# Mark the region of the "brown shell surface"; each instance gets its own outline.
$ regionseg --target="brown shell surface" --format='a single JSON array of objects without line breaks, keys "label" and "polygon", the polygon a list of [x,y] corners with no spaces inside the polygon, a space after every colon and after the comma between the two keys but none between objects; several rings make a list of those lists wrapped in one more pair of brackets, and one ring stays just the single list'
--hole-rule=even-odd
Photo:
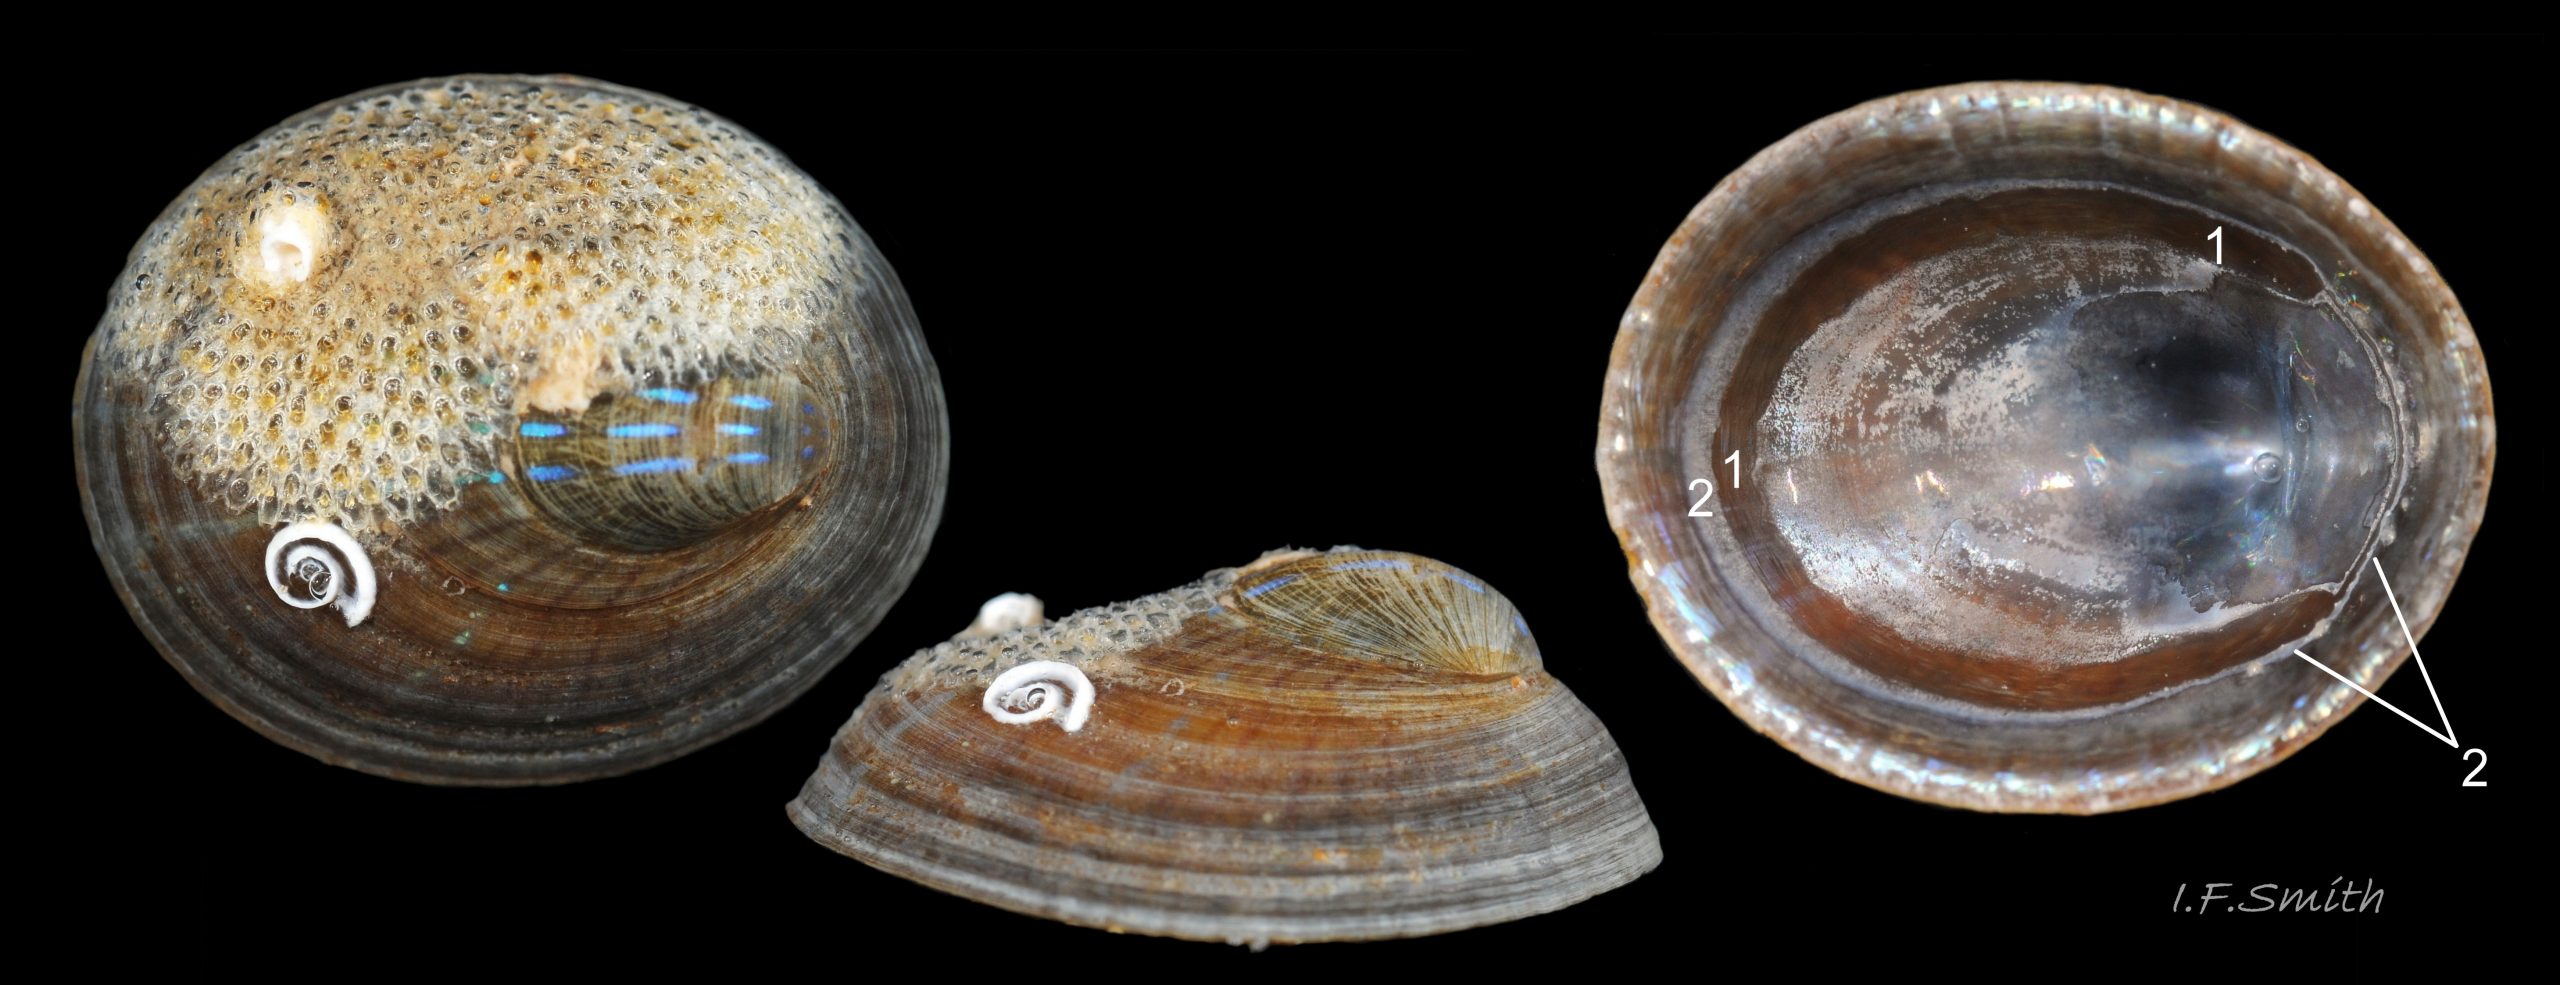
[{"label": "brown shell surface", "polygon": [[[1608,731],[1543,665],[1525,626],[1505,599],[1464,572],[1414,555],[1343,550],[1281,553],[1164,594],[921,653],[887,676],[844,728],[788,813],[815,840],[885,871],[1006,909],[1117,931],[1252,944],[1417,936],[1558,909],[1632,880],[1659,862],[1658,839]],[[1067,663],[1088,674],[1095,693],[1090,720],[1071,733],[1054,720],[1006,725],[981,708],[981,698],[998,672],[1036,659]]]},{"label": "brown shell surface", "polygon": [[[940,383],[894,272],[833,196],[773,148],[718,115],[654,94],[575,77],[471,76],[400,83],[330,101],[272,127],[207,169],[142,235],[90,341],[75,397],[74,429],[84,501],[99,558],[145,636],[210,701],[278,742],[332,763],[406,780],[469,784],[554,783],[630,771],[706,745],[779,709],[845,656],[906,587],[936,526],[947,465]],[[261,569],[271,540],[306,523],[336,528],[377,576],[368,614],[296,607]]]},{"label": "brown shell surface", "polygon": [[[2365,700],[2351,685],[2375,689],[2410,653],[2377,572],[2421,635],[2442,607],[2483,517],[2497,437],[2488,378],[2471,324],[2434,266],[2369,201],[2306,154],[2213,109],[2124,89],[2056,83],[1986,82],[1894,94],[1821,119],[1768,148],[1716,184],[1666,244],[1623,318],[1606,381],[1596,453],[1607,511],[1654,624],[1675,655],[1741,720],[1826,771],[1903,797],[1984,811],[2094,813],[2155,804],[2227,786],[2290,756]],[[2174,500],[2156,494],[2181,467],[2207,475]],[[2147,392],[2144,416],[2098,398]],[[2191,459],[2135,469],[2127,458],[2174,452]],[[2190,506],[2211,521],[2183,527],[2167,518]]]}]

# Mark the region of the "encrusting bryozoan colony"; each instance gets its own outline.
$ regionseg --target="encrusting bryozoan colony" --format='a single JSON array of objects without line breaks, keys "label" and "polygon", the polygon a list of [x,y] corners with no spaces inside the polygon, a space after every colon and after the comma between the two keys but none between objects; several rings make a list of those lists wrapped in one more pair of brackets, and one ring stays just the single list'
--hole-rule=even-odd
[{"label": "encrusting bryozoan colony", "polygon": [[939,382],[894,274],[832,195],[772,147],[717,115],[649,93],[585,79],[483,76],[396,84],[324,104],[277,125],[220,160],[172,203],[136,246],[89,348],[74,415],[89,511],[101,556],[146,634],[205,694],[264,733],[327,760],[404,778],[467,783],[553,782],[627,770],[683,753],[771,713],[846,652],[905,587],[938,517],[945,456]]},{"label": "encrusting bryozoan colony", "polygon": [[756,139],[677,103],[580,87],[456,79],[408,87],[310,113],[244,146],[170,208],[139,245],[106,319],[109,360],[152,381],[179,469],[233,508],[254,508],[269,522],[302,517],[403,521],[456,502],[460,488],[483,480],[521,413],[581,413],[603,394],[745,366],[773,367],[790,361],[799,342],[775,327],[808,322],[810,309],[848,272],[850,222],[815,182]]}]

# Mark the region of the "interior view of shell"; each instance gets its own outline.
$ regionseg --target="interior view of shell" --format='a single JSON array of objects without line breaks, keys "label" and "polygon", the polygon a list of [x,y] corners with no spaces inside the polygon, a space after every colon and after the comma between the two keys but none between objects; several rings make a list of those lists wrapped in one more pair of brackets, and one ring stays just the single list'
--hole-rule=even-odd
[{"label": "interior view of shell", "polygon": [[1015,595],[998,599],[963,637],[919,653],[885,676],[842,730],[788,813],[812,839],[874,867],[975,901],[1094,928],[1252,945],[1420,936],[1556,910],[1633,880],[1661,860],[1655,831],[1608,730],[1549,672],[1522,616],[1494,588],[1451,566],[1415,555],[1343,549],[1277,552],[1162,594],[1043,621]]},{"label": "interior view of shell", "polygon": [[[1878,675],[1951,700],[2027,709],[2113,704],[2218,671],[2299,637],[2335,610],[2379,532],[2378,520],[2407,466],[2377,321],[2308,259],[2237,224],[2118,186],[1957,187],[1932,202],[1893,202],[1847,239],[1804,246],[1824,251],[1766,317],[1818,319],[1776,366],[1746,438],[1754,450],[1735,517],[1767,526],[1787,590],[1772,596],[1830,621],[1826,650]],[[2251,262],[2218,266],[2181,232],[2220,227]]]},{"label": "interior view of shell", "polygon": [[895,275],[836,199],[776,150],[719,116],[668,98],[582,78],[471,76],[392,85],[326,102],[262,132],[211,166],[141,235],[90,343],[76,397],[79,468],[97,551],[141,629],[208,699],[279,742],[331,762],[409,780],[502,784],[557,782],[628,771],[693,750],[775,711],[845,655],[906,587],[937,521],[947,460],[939,382]]},{"label": "interior view of shell", "polygon": [[2476,340],[2443,280],[2370,203],[2301,152],[2209,109],[2125,90],[2052,83],[1984,83],[1892,95],[1806,126],[1721,181],[1666,247],[1620,329],[1597,451],[1610,511],[1658,629],[1694,673],[1745,721],[1835,774],[1908,797],[1985,810],[2095,813],[2213,790],[2273,764],[2362,700],[2323,666],[2369,688],[2408,654],[2370,563],[2379,557],[2420,633],[2449,589],[2484,505],[2495,430]]}]

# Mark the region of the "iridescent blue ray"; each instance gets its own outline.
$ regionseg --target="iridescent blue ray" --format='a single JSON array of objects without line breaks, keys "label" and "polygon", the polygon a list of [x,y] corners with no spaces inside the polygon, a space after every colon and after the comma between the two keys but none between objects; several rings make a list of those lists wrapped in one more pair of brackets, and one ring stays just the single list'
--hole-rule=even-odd
[{"label": "iridescent blue ray", "polygon": [[619,475],[645,474],[689,470],[694,467],[694,459],[682,457],[663,457],[631,462],[615,466],[614,472]]}]

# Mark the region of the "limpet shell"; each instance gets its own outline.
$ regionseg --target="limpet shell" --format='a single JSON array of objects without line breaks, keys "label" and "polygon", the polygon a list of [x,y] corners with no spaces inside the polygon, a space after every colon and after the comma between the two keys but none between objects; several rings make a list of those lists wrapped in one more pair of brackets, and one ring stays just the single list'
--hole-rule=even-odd
[{"label": "limpet shell", "polygon": [[1630,881],[1659,863],[1658,838],[1608,730],[1547,670],[1525,624],[1507,600],[1467,573],[1423,557],[1343,548],[1328,552],[1283,551],[1160,595],[986,636],[966,637],[920,653],[886,676],[846,725],[788,813],[810,838],[873,866],[944,891],[1020,912],[1119,931],[1256,945],[1425,935],[1555,910]]},{"label": "limpet shell", "polygon": [[869,631],[910,580],[938,519],[947,464],[940,384],[894,273],[837,201],[773,148],[711,113],[650,93],[569,77],[474,76],[396,84],[328,102],[275,126],[213,165],[142,234],[87,349],[72,409],[84,504],[99,557],[144,635],[209,700],[276,741],[329,762],[405,780],[468,784],[559,783],[637,769],[694,750],[763,718],[806,689]]},{"label": "limpet shell", "polygon": [[2385,571],[2414,631],[2423,634],[2447,596],[2482,516],[2496,444],[2489,386],[2472,326],[2434,267],[2371,203],[2304,153],[2214,110],[2119,88],[1996,81],[1901,93],[1823,118],[1762,152],[1718,184],[1669,240],[1623,318],[1606,383],[1596,456],[1609,515],[1653,622],[1679,660],[1742,720],[1827,771],[1907,798],[1990,811],[2098,813],[2172,800],[2236,783],[2300,749],[2364,699],[2297,651],[2372,689],[2409,655],[2376,573]]}]

